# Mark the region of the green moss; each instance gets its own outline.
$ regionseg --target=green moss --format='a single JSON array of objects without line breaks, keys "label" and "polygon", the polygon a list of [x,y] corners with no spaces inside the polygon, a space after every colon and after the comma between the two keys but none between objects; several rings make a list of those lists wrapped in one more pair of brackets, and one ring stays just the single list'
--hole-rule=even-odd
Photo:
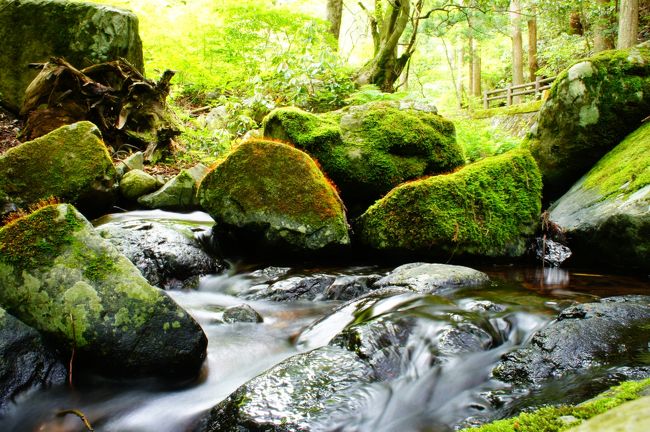
[{"label": "green moss", "polygon": [[[618,406],[628,401],[637,399],[641,396],[641,392],[650,386],[650,378],[642,381],[630,381],[613,388],[594,399],[578,405],[573,406],[543,407],[532,412],[524,413],[510,419],[500,420],[475,428],[462,429],[464,432],[557,432],[566,430],[579,424],[581,420],[588,419]],[[564,417],[577,419],[567,422],[560,417]]]},{"label": "green moss", "polygon": [[481,119],[503,115],[514,115],[539,111],[544,101],[542,99],[525,103],[508,106],[477,110],[471,113],[471,116],[476,119]]},{"label": "green moss", "polygon": [[597,189],[604,199],[616,194],[627,196],[650,184],[650,123],[646,123],[630,135],[621,143],[603,157],[586,176],[584,182],[584,188],[591,189]]},{"label": "green moss", "polygon": [[526,236],[534,232],[541,209],[541,178],[535,162],[527,151],[517,150],[472,164],[453,174],[435,176],[405,184],[396,188],[366,211],[359,222],[361,240],[366,244],[378,250],[399,250],[423,252],[433,255],[457,254],[461,255],[518,256],[524,252]]}]

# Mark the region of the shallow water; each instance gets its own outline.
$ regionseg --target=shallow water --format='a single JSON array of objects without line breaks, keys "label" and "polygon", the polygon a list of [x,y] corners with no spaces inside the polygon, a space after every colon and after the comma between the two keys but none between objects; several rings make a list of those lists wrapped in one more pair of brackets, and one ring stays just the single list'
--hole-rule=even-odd
[{"label": "shallow water", "polygon": [[[337,310],[341,302],[311,301],[288,303],[241,300],[236,294],[250,289],[259,281],[252,269],[241,266],[229,274],[204,276],[197,291],[173,291],[168,293],[200,323],[209,339],[208,357],[200,378],[194,382],[170,384],[153,380],[115,381],[84,374],[75,378],[75,389],[61,388],[32,393],[20,399],[0,423],[1,431],[86,431],[78,416],[56,417],[57,412],[73,408],[84,413],[97,431],[173,432],[185,430],[202,413],[225,398],[242,384],[294,354],[323,346],[350,324],[392,314],[415,317],[416,325],[405,347],[405,352],[394,379],[360,387],[353,403],[332,413],[326,424],[315,424],[314,430],[369,431],[443,431],[508,414],[523,406],[589,396],[608,384],[607,380],[585,387],[585,382],[593,382],[593,376],[573,377],[519,394],[509,393],[502,383],[490,379],[490,372],[502,354],[521,345],[538,329],[551,321],[560,310],[572,304],[591,301],[601,296],[648,293],[649,283],[647,277],[622,276],[556,269],[526,268],[507,266],[480,268],[494,280],[490,287],[457,289],[436,295],[403,294],[350,304]],[[457,317],[468,319],[489,337],[489,346],[479,352],[438,355],[436,337],[444,326]],[[262,324],[222,324],[219,319],[224,308],[247,302],[265,318]],[[209,226],[210,219],[199,213],[187,217],[165,212],[130,212],[119,219],[163,219]],[[318,270],[342,274],[382,273],[391,269],[368,266]],[[313,269],[292,268],[291,275],[314,273]],[[499,305],[501,309],[484,310],[489,301]]]}]

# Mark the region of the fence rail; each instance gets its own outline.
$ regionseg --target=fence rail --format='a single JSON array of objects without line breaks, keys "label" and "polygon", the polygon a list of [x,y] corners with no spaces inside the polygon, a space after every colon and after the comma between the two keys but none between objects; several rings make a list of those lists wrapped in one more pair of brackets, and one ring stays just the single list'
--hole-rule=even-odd
[{"label": "fence rail", "polygon": [[514,86],[510,85],[503,89],[497,89],[484,92],[483,97],[484,107],[485,109],[489,108],[489,103],[495,100],[506,99],[507,106],[513,105],[513,98],[520,96],[531,94],[541,94],[541,92],[550,88],[556,77],[542,78],[537,77],[536,81]]}]

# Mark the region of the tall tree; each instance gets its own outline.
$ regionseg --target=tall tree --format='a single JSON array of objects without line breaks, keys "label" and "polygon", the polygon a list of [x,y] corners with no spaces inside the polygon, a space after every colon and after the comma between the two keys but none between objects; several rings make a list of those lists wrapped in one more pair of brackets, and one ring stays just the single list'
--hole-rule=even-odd
[{"label": "tall tree", "polygon": [[330,23],[330,32],[338,42],[339,38],[342,19],[343,5],[343,0],[327,0],[327,18]]},{"label": "tall tree", "polygon": [[594,38],[594,51],[598,52],[614,48],[614,43],[609,32],[611,25],[612,16],[609,12],[609,6],[612,0],[596,0],[596,9],[595,18],[593,26]]},{"label": "tall tree", "polygon": [[[511,30],[512,46],[512,84],[515,85],[523,84],[524,80],[523,71],[523,45],[521,29],[521,4],[520,0],[511,0],[510,5]],[[521,98],[516,96],[515,103],[519,102]]]},{"label": "tall tree", "polygon": [[629,48],[637,43],[639,11],[639,0],[620,0],[619,17],[617,49]]},{"label": "tall tree", "polygon": [[480,45],[478,41],[474,40],[473,54],[472,59],[472,81],[471,85],[472,93],[475,97],[480,97],[482,93],[481,84],[481,54]]},{"label": "tall tree", "polygon": [[528,33],[528,59],[529,77],[529,81],[535,81],[536,77],[536,73],[539,68],[538,64],[537,53],[537,22],[536,11],[533,7],[532,14],[527,21]]}]

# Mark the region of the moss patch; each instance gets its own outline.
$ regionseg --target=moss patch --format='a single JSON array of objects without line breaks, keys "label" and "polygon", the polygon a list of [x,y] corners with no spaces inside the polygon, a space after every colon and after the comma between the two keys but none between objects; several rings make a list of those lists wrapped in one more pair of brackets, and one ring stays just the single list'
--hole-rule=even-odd
[{"label": "moss patch", "polygon": [[[543,407],[532,412],[523,413],[516,417],[498,421],[476,428],[463,429],[463,432],[555,432],[567,430],[578,424],[583,420],[588,419],[618,406],[626,402],[639,398],[643,390],[650,386],[650,378],[642,381],[630,381],[613,388],[594,399],[578,405],[572,406]],[[566,422],[561,417],[568,416],[575,417],[575,421]]]},{"label": "moss patch", "polygon": [[473,118],[480,119],[504,115],[514,115],[539,111],[544,102],[542,99],[515,105],[475,110],[471,115]]},{"label": "moss patch", "polygon": [[405,184],[396,188],[370,208],[361,217],[359,223],[361,241],[374,249],[419,252],[434,256],[464,255],[519,256],[524,252],[526,237],[534,232],[541,209],[541,178],[535,162],[526,150],[516,150],[472,164],[453,174],[435,176]]}]

